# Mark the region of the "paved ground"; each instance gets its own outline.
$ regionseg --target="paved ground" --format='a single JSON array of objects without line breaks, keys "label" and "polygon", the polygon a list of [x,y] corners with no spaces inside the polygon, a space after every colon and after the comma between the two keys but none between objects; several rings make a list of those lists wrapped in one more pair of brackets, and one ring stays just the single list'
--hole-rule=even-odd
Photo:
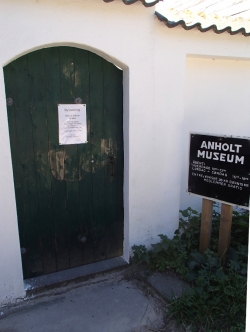
[{"label": "paved ground", "polygon": [[[48,291],[47,293],[33,298],[27,299],[15,307],[7,308],[8,307],[0,308],[0,332],[51,332],[55,331],[66,332],[121,332],[178,331],[170,321],[166,328],[166,306],[164,302],[154,291],[151,287],[140,281],[135,278],[135,271],[129,268],[124,271],[110,273],[96,277],[88,281],[71,285]],[[157,283],[157,277],[167,290],[173,287],[156,274],[155,278],[151,275],[152,283]],[[162,293],[162,288],[157,290]]]}]

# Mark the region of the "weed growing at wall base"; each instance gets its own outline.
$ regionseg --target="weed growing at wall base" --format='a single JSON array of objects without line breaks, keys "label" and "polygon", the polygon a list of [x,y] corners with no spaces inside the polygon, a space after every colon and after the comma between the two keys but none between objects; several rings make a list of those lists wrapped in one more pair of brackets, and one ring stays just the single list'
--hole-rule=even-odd
[{"label": "weed growing at wall base", "polygon": [[248,211],[234,211],[233,216],[232,229],[230,249],[228,250],[226,267],[222,267],[217,252],[220,214],[214,210],[213,216],[211,246],[202,254],[198,251],[199,244],[200,216],[196,210],[190,208],[180,211],[181,215],[179,227],[172,239],[164,235],[159,235],[160,242],[152,245],[152,249],[148,251],[144,245],[132,247],[134,255],[133,262],[144,262],[148,265],[150,269],[157,271],[164,271],[171,268],[180,274],[185,280],[189,282],[191,287],[183,292],[181,298],[173,298],[168,305],[168,310],[171,316],[177,320],[182,326],[190,326],[193,331],[219,332],[223,331],[238,332],[245,331],[246,305],[247,275],[248,233]]}]

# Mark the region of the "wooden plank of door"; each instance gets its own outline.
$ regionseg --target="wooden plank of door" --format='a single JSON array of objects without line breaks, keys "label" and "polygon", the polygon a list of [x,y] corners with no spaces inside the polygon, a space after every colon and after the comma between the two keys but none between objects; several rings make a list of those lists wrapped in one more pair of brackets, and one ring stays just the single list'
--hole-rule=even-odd
[{"label": "wooden plank of door", "polygon": [[87,120],[88,126],[87,135],[88,143],[78,145],[79,163],[79,190],[80,212],[80,220],[79,225],[77,225],[78,234],[81,251],[82,264],[85,264],[94,262],[94,227],[93,222],[92,185],[91,162],[92,151],[90,137],[90,109],[89,86],[89,52],[85,50],[74,48],[75,66],[75,95],[77,98],[81,98],[83,104],[86,104]]},{"label": "wooden plank of door", "polygon": [[36,177],[34,156],[33,133],[33,127],[30,104],[29,87],[27,56],[23,56],[12,62],[13,75],[13,79],[15,83],[15,98],[14,98],[16,113],[16,126],[18,141],[18,153],[20,174],[23,182],[21,183],[24,206],[24,216],[25,220],[21,221],[19,230],[20,234],[24,234],[25,240],[24,246],[26,250],[26,259],[29,266],[23,278],[33,277],[42,272],[43,268],[39,247],[40,240],[39,235],[39,224],[37,219],[38,211],[38,205],[36,183]]},{"label": "wooden plank of door", "polygon": [[117,127],[119,128],[117,131],[117,174],[118,182],[117,180],[118,190],[118,196],[117,201],[118,203],[117,208],[118,212],[117,236],[118,245],[117,250],[117,254],[118,256],[123,254],[124,227],[124,194],[123,190],[124,186],[124,155],[123,132],[123,73],[121,70],[116,72],[116,83],[119,88],[120,85],[120,88],[116,90],[117,106],[118,111],[117,122]]},{"label": "wooden plank of door", "polygon": [[33,127],[34,156],[36,172],[36,181],[38,204],[38,212],[37,221],[39,225],[39,246],[43,261],[43,274],[51,273],[56,271],[56,260],[55,253],[54,230],[53,209],[51,189],[51,175],[48,158],[48,129],[47,112],[46,93],[45,89],[46,85],[44,69],[44,65],[43,50],[39,50],[28,54],[29,85],[32,121]]},{"label": "wooden plank of door", "polygon": [[108,161],[106,168],[105,184],[106,190],[105,200],[106,210],[106,232],[107,254],[107,258],[116,257],[121,255],[122,251],[121,239],[119,229],[123,225],[119,224],[118,215],[121,211],[117,210],[122,207],[118,204],[119,195],[118,194],[123,188],[121,181],[120,183],[121,170],[123,170],[123,166],[121,161],[122,157],[122,152],[117,149],[122,149],[121,142],[118,142],[121,138],[120,132],[122,132],[122,125],[120,120],[122,116],[121,89],[122,91],[121,71],[112,64],[104,60],[103,62],[104,92],[104,107],[105,139],[103,143],[106,151],[105,157]]},{"label": "wooden plank of door", "polygon": [[16,123],[16,107],[15,82],[14,75],[11,64],[7,65],[9,66],[4,67],[4,74],[6,93],[6,98],[12,98],[14,104],[7,104],[7,108],[9,131],[10,142],[11,148],[12,164],[14,180],[16,203],[17,212],[18,220],[19,231],[20,245],[22,249],[23,247],[22,257],[23,273],[26,278],[28,274],[28,263],[26,259],[27,257],[25,250],[26,242],[25,231],[23,231],[25,228],[25,223],[24,198],[22,191],[23,186],[22,182],[23,182],[20,172],[19,161],[19,153],[17,132]]},{"label": "wooden plank of door", "polygon": [[49,138],[48,147],[48,159],[51,175],[51,182],[52,186],[51,190],[52,196],[53,214],[54,234],[53,239],[55,243],[56,259],[56,270],[59,271],[69,267],[68,233],[67,211],[66,204],[66,193],[64,177],[64,147],[59,145],[58,120],[58,104],[60,101],[60,72],[59,51],[57,47],[49,48],[43,50],[44,58],[44,68],[46,84],[47,119],[48,123],[48,134]]},{"label": "wooden plank of door", "polygon": [[[78,144],[64,145],[65,158],[64,162],[65,166],[64,171],[64,177],[66,184],[67,212],[68,219],[69,249],[70,260],[69,261],[69,266],[73,267],[81,265],[82,260],[81,255],[81,249],[78,237],[80,235],[79,228],[80,223],[79,180],[79,163]],[[74,48],[70,47],[59,47],[60,61],[61,76],[60,80],[61,92],[61,104],[75,104],[75,67]]]},{"label": "wooden plank of door", "polygon": [[226,257],[227,251],[229,247],[231,234],[232,218],[233,206],[226,204],[222,203],[221,206],[221,211],[220,224],[219,235],[218,250],[218,254],[221,259],[221,265],[225,265],[226,261]]},{"label": "wooden plank of door", "polygon": [[95,234],[95,261],[99,261],[106,258],[106,229],[105,225],[106,221],[105,190],[105,170],[106,162],[105,153],[101,146],[101,141],[105,136],[103,104],[103,63],[102,58],[90,52],[89,57],[90,79],[90,103],[91,113],[90,136],[90,140],[92,147],[92,174],[93,196],[93,215]]},{"label": "wooden plank of door", "polygon": [[202,253],[208,248],[210,244],[211,234],[212,219],[213,209],[213,202],[214,201],[203,198],[202,203],[202,212],[201,219],[200,236],[200,240],[199,249],[200,253]]}]

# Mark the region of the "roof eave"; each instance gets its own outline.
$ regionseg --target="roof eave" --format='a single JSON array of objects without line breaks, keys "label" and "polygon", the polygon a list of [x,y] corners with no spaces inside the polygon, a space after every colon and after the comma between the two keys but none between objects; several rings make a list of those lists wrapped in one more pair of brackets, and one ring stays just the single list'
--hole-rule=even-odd
[{"label": "roof eave", "polygon": [[[125,5],[130,5],[135,3],[139,1],[143,3],[142,4],[146,7],[150,7],[154,6],[161,1],[163,0],[156,0],[152,2],[149,3],[144,0],[122,0]],[[115,1],[113,0],[102,0],[107,3]]]},{"label": "roof eave", "polygon": [[220,34],[224,32],[228,32],[231,35],[233,35],[241,33],[242,35],[247,37],[250,36],[250,33],[246,32],[245,28],[241,28],[237,30],[231,30],[233,29],[229,26],[228,26],[222,29],[218,29],[216,25],[214,24],[208,27],[204,28],[203,29],[201,23],[198,22],[192,25],[186,25],[185,21],[183,20],[176,21],[171,21],[169,20],[164,16],[157,12],[155,12],[155,14],[160,21],[164,23],[167,27],[172,28],[173,28],[179,25],[183,27],[186,30],[190,30],[196,28],[200,31],[202,32],[206,32],[210,30],[213,30],[216,34]]}]

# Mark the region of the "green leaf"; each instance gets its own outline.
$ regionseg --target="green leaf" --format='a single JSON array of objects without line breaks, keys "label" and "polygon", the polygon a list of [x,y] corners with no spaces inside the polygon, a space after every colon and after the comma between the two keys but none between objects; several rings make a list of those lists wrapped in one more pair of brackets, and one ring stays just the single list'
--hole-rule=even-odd
[{"label": "green leaf", "polygon": [[191,253],[190,256],[192,257],[198,262],[202,264],[205,264],[206,261],[204,255],[200,254],[202,253],[197,252],[195,253]]},{"label": "green leaf", "polygon": [[188,271],[186,275],[185,274],[185,279],[190,282],[191,281],[195,280],[196,279],[198,275],[196,271]]},{"label": "green leaf", "polygon": [[203,291],[203,288],[201,287],[196,287],[195,289],[199,295],[201,295]]},{"label": "green leaf", "polygon": [[196,267],[200,265],[199,264],[197,261],[193,260],[189,262],[188,261],[188,266],[190,270],[192,270]]},{"label": "green leaf", "polygon": [[189,211],[185,210],[184,210],[181,212],[183,217],[188,217],[189,215]]}]

